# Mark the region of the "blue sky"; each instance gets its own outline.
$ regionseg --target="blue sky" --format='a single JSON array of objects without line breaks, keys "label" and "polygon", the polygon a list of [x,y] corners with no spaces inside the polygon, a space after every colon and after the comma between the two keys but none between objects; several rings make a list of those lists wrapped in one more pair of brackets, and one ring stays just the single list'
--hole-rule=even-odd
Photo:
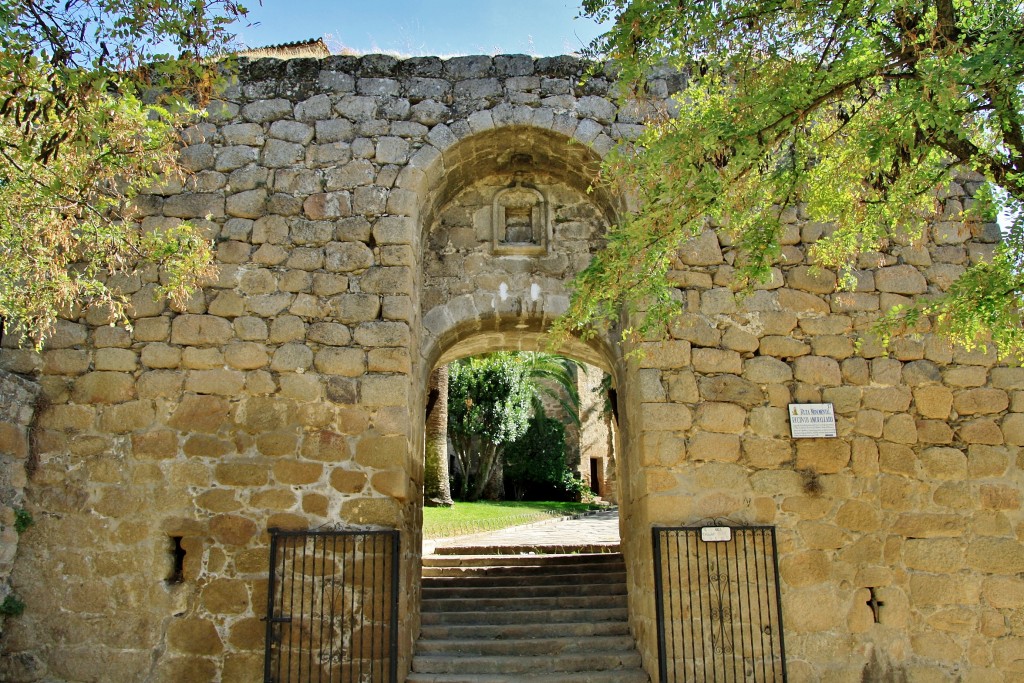
[{"label": "blue sky", "polygon": [[522,53],[543,56],[573,53],[579,50],[601,31],[593,21],[576,18],[579,10],[579,0],[333,0],[263,0],[262,5],[250,0],[248,22],[259,23],[255,26],[237,25],[237,33],[242,42],[251,47],[323,37],[333,52],[340,52],[342,47],[361,52],[387,52],[413,56],[434,55]]}]

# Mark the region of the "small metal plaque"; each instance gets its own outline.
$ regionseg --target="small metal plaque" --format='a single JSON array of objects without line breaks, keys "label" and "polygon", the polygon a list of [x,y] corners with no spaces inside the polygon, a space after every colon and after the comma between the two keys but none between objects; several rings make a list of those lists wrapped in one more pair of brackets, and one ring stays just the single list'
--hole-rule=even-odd
[{"label": "small metal plaque", "polygon": [[727,542],[731,540],[731,527],[703,527],[701,530],[701,540],[705,542]]},{"label": "small metal plaque", "polygon": [[819,404],[789,404],[789,415],[792,438],[833,438],[837,437],[836,422],[833,405],[829,402]]}]

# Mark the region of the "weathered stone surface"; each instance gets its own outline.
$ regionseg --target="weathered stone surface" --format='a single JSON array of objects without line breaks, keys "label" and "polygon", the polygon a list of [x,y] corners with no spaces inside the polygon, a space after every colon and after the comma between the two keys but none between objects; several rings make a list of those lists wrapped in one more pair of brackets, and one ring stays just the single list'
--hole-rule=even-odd
[{"label": "weathered stone surface", "polygon": [[[268,526],[385,525],[417,538],[428,366],[498,349],[540,349],[540,336],[569,305],[567,282],[592,260],[625,201],[590,183],[596,159],[613,149],[615,136],[638,140],[647,104],[613,102],[610,68],[581,84],[579,60],[518,55],[450,59],[339,55],[323,59],[246,61],[209,118],[183,132],[182,163],[198,173],[182,182],[170,178],[138,201],[144,231],[164,231],[189,218],[216,246],[217,273],[188,301],[171,303],[154,295],[168,275],[153,266],[107,280],[128,295],[133,329],[108,326],[108,311],[71,307],[40,355],[3,338],[0,367],[37,377],[43,402],[33,427],[0,389],[0,598],[16,541],[15,584],[30,606],[24,617],[6,621],[0,678],[43,680],[249,681],[261,676],[264,627],[255,609],[267,602]],[[868,331],[883,309],[944,290],[969,264],[991,254],[999,229],[957,222],[978,182],[969,177],[938,191],[942,219],[912,243],[901,233],[856,261],[856,290],[837,293],[835,274],[812,267],[811,246],[836,226],[810,221],[806,206],[779,207],[782,249],[767,281],[738,296],[734,277],[739,255],[728,229],[707,230],[672,255],[669,275],[679,315],[636,345],[644,354],[628,358],[614,333],[567,341],[563,352],[598,363],[613,377],[614,393],[578,375],[586,409],[568,439],[585,479],[591,458],[598,459],[600,495],[620,505],[631,598],[651,592],[650,562],[637,539],[653,525],[695,525],[719,518],[776,526],[792,680],[1015,681],[1020,669],[1020,447],[1024,445],[1024,371],[998,362],[991,348],[955,349],[927,327],[884,348]],[[786,407],[793,402],[831,402],[839,419],[836,439],[792,439]],[[418,548],[403,543],[400,648],[411,652]],[[505,206],[504,227],[494,199],[517,182],[544,195],[544,208]],[[685,84],[661,68],[650,78],[650,107]],[[184,584],[163,584],[174,561],[167,535],[182,536]],[[10,500],[33,511],[38,526],[17,539]],[[633,609],[643,659],[654,661],[653,628]],[[528,241],[507,256],[494,250],[517,225]],[[11,662],[39,662],[36,671],[11,675]],[[869,587],[883,604],[875,624]]]}]

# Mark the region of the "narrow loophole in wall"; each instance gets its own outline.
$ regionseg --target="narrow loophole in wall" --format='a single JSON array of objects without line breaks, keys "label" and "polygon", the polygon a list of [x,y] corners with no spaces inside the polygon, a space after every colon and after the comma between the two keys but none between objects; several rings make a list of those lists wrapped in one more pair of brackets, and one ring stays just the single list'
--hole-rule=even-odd
[{"label": "narrow loophole in wall", "polygon": [[171,544],[172,566],[171,572],[166,581],[171,584],[183,582],[184,572],[184,564],[186,552],[182,545],[183,536],[170,536]]}]

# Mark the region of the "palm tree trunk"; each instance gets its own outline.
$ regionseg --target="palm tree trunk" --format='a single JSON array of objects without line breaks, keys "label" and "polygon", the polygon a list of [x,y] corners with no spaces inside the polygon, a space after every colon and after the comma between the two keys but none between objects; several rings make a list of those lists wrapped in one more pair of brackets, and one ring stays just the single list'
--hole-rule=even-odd
[{"label": "palm tree trunk", "polygon": [[440,366],[432,372],[428,384],[427,411],[425,432],[424,497],[425,505],[449,507],[453,505],[450,488],[447,442],[448,398],[448,366]]}]

